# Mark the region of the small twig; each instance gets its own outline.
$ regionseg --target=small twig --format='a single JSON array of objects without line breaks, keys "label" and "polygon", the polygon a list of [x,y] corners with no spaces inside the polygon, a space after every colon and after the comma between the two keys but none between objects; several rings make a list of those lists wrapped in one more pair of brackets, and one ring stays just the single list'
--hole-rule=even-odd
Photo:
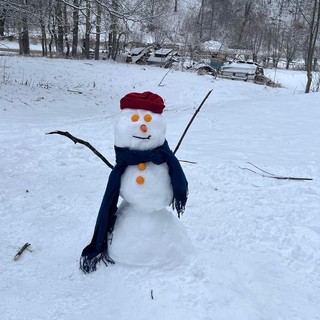
[{"label": "small twig", "polygon": [[152,289],[150,293],[151,295],[151,299],[154,300],[153,291]]},{"label": "small twig", "polygon": [[288,180],[303,181],[308,180],[306,181],[314,180],[311,178],[298,177],[284,176],[276,175],[272,173],[266,171],[249,162],[246,162],[251,165],[260,171],[262,172],[258,172],[252,169],[248,168],[241,167],[239,166],[240,169],[249,171],[263,177],[276,179],[281,180]]},{"label": "small twig", "polygon": [[196,164],[196,162],[186,160],[182,160],[178,159],[179,162],[183,162],[192,164]]},{"label": "small twig", "polygon": [[88,142],[84,140],[78,138],[72,135],[68,132],[60,131],[52,131],[45,134],[57,134],[65,136],[72,140],[75,144],[78,143],[86,146],[87,147],[94,153],[111,169],[113,169],[113,165],[98,151]]},{"label": "small twig", "polygon": [[173,153],[175,154],[179,148],[181,143],[185,136],[188,130],[196,116],[205,102],[209,96],[211,94],[212,90],[210,90],[202,101],[198,108],[196,110],[194,114],[189,122],[180,139]]},{"label": "small twig", "polygon": [[81,94],[84,93],[82,91],[74,90],[72,90],[68,89],[67,91],[69,92]]},{"label": "small twig", "polygon": [[164,79],[169,73],[172,69],[171,67],[168,71],[163,77],[159,83],[158,86],[161,86],[161,84]]},{"label": "small twig", "polygon": [[22,254],[30,245],[29,243],[25,243],[20,249],[15,256],[14,259],[16,261],[19,259]]},{"label": "small twig", "polygon": [[275,174],[269,172],[262,169],[250,162],[245,162],[251,165],[262,172],[263,172],[269,175],[275,176]]}]

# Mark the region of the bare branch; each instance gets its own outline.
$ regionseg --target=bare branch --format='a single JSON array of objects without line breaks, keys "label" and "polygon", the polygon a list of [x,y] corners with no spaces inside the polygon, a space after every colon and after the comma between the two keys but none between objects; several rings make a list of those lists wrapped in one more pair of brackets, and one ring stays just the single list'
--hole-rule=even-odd
[{"label": "bare branch", "polygon": [[196,116],[205,102],[209,96],[211,94],[212,90],[210,90],[205,97],[199,106],[196,110],[194,114],[189,122],[180,139],[173,153],[175,154],[179,148],[181,144],[181,143],[185,136],[188,130]]},{"label": "bare branch", "polygon": [[307,181],[314,180],[311,178],[297,177],[283,176],[274,174],[264,170],[255,165],[250,162],[246,162],[251,165],[255,168],[259,170],[261,172],[258,172],[252,169],[238,166],[240,169],[252,172],[263,177],[276,179],[281,180],[288,180],[303,181]]},{"label": "bare branch", "polygon": [[86,146],[87,147],[95,154],[111,169],[113,169],[113,165],[98,151],[88,142],[84,140],[78,138],[72,135],[68,132],[60,131],[52,131],[45,134],[57,134],[65,136],[72,140],[75,144],[78,143]]},{"label": "bare branch", "polygon": [[25,243],[19,250],[15,256],[14,259],[16,261],[19,259],[22,254],[30,245],[29,243]]},{"label": "bare branch", "polygon": [[172,66],[166,73],[161,80],[158,85],[159,86],[161,86],[162,82],[164,79],[169,73],[172,69]]}]

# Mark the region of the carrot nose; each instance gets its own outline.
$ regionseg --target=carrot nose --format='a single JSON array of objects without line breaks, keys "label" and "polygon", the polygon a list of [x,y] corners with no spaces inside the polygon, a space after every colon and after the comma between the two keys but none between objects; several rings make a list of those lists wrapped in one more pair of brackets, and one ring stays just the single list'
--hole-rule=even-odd
[{"label": "carrot nose", "polygon": [[143,132],[147,132],[148,129],[146,125],[144,124],[143,123],[140,127],[140,130]]}]

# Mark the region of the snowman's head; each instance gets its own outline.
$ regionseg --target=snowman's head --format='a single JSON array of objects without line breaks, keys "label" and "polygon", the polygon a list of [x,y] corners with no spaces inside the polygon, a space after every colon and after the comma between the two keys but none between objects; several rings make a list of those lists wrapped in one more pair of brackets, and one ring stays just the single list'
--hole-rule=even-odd
[{"label": "snowman's head", "polygon": [[165,106],[162,98],[159,96],[150,92],[144,92],[142,93],[131,93],[122,98],[120,102],[121,111],[117,116],[115,120],[115,126],[114,130],[115,136],[115,145],[118,147],[128,148],[132,150],[150,150],[162,145],[165,140],[166,124],[161,114]]}]

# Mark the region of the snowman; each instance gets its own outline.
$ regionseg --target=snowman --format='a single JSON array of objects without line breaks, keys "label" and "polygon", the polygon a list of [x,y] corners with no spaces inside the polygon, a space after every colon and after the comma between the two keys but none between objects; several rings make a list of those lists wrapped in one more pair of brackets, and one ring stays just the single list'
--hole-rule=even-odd
[{"label": "snowman", "polygon": [[[114,131],[116,164],[110,174],[107,186],[98,215],[92,240],[90,244],[84,248],[80,261],[81,270],[88,273],[96,270],[96,264],[102,260],[106,265],[115,262],[124,264],[149,266],[173,262],[183,262],[190,254],[191,246],[190,241],[179,219],[185,208],[188,191],[188,184],[179,162],[170,149],[165,137],[166,131],[166,126],[162,113],[165,107],[163,99],[158,95],[151,92],[138,93],[134,92],[126,95],[120,100],[120,111],[115,120]],[[119,197],[123,200],[118,207]],[[177,211],[177,216],[173,213],[173,209]]]}]

